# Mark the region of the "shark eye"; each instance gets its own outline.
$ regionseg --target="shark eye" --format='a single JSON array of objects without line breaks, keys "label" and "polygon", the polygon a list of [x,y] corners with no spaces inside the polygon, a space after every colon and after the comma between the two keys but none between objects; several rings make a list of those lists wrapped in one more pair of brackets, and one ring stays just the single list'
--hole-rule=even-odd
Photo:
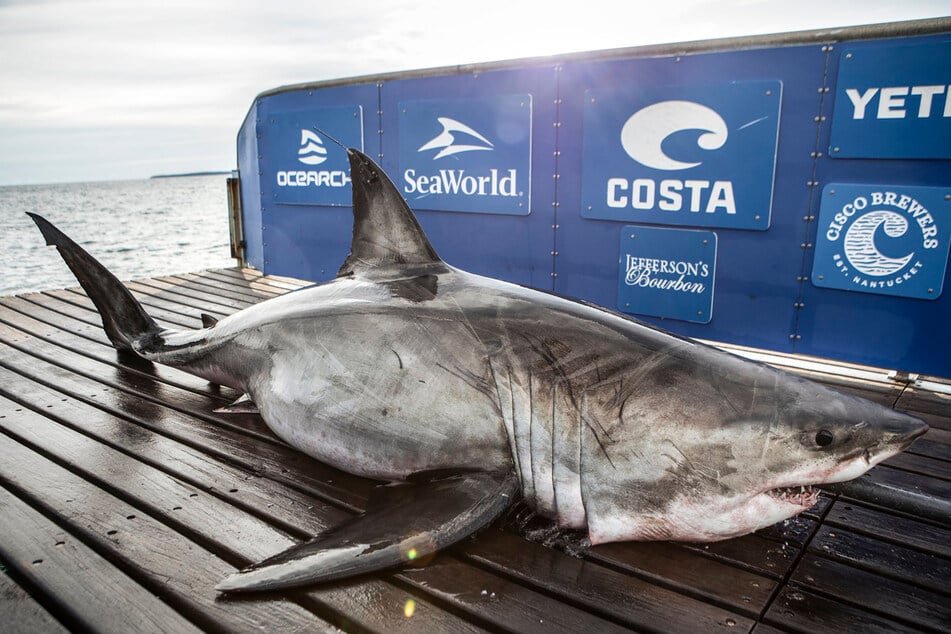
[{"label": "shark eye", "polygon": [[833,441],[834,437],[833,433],[827,430],[823,429],[817,432],[815,437],[815,441],[818,446],[823,447],[830,445]]}]

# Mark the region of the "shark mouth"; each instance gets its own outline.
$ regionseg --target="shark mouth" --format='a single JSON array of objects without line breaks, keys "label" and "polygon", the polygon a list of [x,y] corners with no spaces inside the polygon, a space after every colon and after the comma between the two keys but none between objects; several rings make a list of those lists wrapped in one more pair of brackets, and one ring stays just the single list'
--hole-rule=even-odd
[{"label": "shark mouth", "polygon": [[810,485],[804,486],[784,487],[767,490],[765,494],[784,503],[799,506],[804,509],[813,506],[818,502],[819,494],[819,490],[814,488]]}]

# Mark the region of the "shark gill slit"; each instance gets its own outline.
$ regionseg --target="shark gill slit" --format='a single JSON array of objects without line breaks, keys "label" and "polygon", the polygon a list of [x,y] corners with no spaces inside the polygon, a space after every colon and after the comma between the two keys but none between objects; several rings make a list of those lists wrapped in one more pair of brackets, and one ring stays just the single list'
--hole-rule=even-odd
[{"label": "shark gill slit", "polygon": [[488,365],[496,390],[496,394],[498,401],[499,413],[504,431],[507,435],[511,453],[513,457],[513,465],[517,477],[522,481],[522,458],[518,449],[516,422],[515,396],[511,378],[511,371],[507,371],[509,399],[508,410],[506,410],[506,404],[503,400],[501,378],[491,358],[488,358]]}]

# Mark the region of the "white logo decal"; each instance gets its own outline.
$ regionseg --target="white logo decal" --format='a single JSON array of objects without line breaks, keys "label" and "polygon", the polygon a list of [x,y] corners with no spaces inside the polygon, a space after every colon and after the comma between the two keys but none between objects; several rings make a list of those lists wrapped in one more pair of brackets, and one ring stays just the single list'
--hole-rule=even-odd
[{"label": "white logo decal", "polygon": [[844,248],[845,256],[855,269],[867,275],[878,277],[894,274],[906,266],[914,256],[914,251],[900,258],[889,257],[881,253],[875,245],[875,235],[880,226],[888,237],[895,238],[903,236],[908,229],[908,221],[903,217],[894,211],[876,210],[857,218],[846,231],[844,239]]},{"label": "white logo decal", "polygon": [[647,167],[660,170],[680,170],[698,166],[700,162],[690,163],[676,160],[666,155],[662,146],[665,140],[674,133],[686,130],[701,130],[705,132],[697,138],[697,145],[704,150],[715,150],[721,148],[727,140],[728,132],[726,124],[720,115],[709,107],[694,102],[675,100],[656,103],[635,112],[625,123],[621,132],[621,143],[625,151],[631,158]]},{"label": "white logo decal", "polygon": [[[490,141],[470,127],[456,120],[446,117],[438,117],[437,121],[442,125],[443,129],[438,135],[420,147],[417,151],[422,152],[433,149],[442,148],[432,159],[436,160],[454,154],[470,151],[491,151],[494,146]],[[485,145],[467,144],[457,144],[454,133],[462,133],[476,140],[480,141]]]},{"label": "white logo decal", "polygon": [[625,285],[694,294],[702,294],[708,289],[707,285],[702,281],[696,280],[709,278],[710,272],[709,264],[701,260],[694,262],[637,257],[625,253],[626,263]]},{"label": "white logo decal", "polygon": [[301,136],[300,147],[298,151],[298,160],[302,163],[308,165],[319,165],[327,160],[327,149],[323,146],[323,141],[317,134],[310,130],[306,129],[301,129]]},{"label": "white logo decal", "polygon": [[933,216],[919,201],[907,195],[900,195],[894,192],[874,191],[867,195],[860,195],[843,205],[827,225],[825,239],[834,245],[841,239],[841,251],[832,253],[832,261],[837,270],[855,286],[873,289],[891,288],[909,281],[923,270],[924,264],[917,249],[897,257],[886,255],[880,251],[876,242],[886,238],[896,239],[904,237],[914,227],[921,230],[915,232],[915,241],[926,252],[939,246],[938,229]]}]

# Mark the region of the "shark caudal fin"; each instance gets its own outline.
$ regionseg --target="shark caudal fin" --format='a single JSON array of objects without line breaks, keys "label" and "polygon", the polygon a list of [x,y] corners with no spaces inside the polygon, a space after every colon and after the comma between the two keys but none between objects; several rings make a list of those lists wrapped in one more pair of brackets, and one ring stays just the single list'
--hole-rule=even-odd
[{"label": "shark caudal fin", "polygon": [[145,341],[157,335],[161,329],[117,278],[87,252],[43,217],[32,213],[28,213],[42,233],[48,245],[56,247],[67,265],[96,307],[102,319],[105,332],[112,343],[118,350],[137,352],[135,343]]},{"label": "shark caudal fin", "polygon": [[398,190],[382,169],[366,155],[358,150],[351,148],[347,150],[351,167],[354,223],[351,252],[339,270],[338,277],[366,273],[376,268],[384,269],[395,267],[415,268],[443,264],[433,248],[414,215]]}]

